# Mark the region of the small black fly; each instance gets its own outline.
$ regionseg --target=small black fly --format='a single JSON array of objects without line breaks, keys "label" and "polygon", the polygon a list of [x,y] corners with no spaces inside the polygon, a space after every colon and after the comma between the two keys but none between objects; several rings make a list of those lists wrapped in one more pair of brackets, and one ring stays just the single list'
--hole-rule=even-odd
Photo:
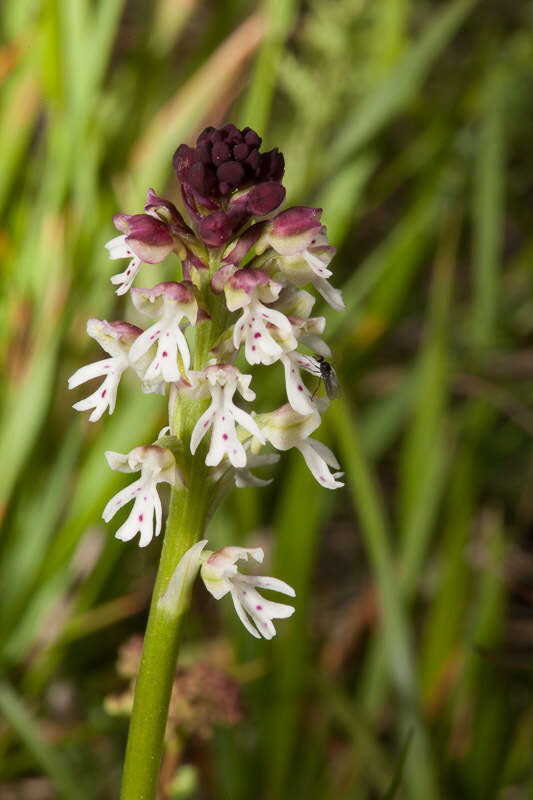
[{"label": "small black fly", "polygon": [[315,355],[314,357],[317,364],[317,373],[319,376],[319,382],[313,394],[313,398],[320,387],[320,382],[323,381],[326,392],[330,400],[340,396],[341,395],[341,391],[335,371],[330,363],[321,355]]}]

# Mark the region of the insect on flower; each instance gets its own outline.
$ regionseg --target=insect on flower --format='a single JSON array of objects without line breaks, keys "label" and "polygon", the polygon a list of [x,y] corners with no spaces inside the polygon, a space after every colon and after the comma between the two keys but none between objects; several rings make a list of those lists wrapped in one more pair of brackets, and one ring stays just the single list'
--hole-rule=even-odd
[{"label": "insect on flower", "polygon": [[341,391],[335,371],[331,364],[322,356],[315,354],[314,358],[317,363],[317,374],[319,378],[319,382],[312,396],[314,397],[320,387],[320,383],[323,382],[327,394],[330,400],[341,396]]}]

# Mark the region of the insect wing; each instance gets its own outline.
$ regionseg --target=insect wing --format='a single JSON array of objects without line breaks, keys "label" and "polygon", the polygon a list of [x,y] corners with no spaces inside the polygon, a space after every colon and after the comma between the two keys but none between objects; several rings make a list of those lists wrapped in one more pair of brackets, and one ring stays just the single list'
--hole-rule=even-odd
[{"label": "insect wing", "polygon": [[322,378],[324,382],[325,389],[327,394],[330,399],[333,399],[341,396],[341,390],[335,371],[330,366],[329,370],[323,372]]}]

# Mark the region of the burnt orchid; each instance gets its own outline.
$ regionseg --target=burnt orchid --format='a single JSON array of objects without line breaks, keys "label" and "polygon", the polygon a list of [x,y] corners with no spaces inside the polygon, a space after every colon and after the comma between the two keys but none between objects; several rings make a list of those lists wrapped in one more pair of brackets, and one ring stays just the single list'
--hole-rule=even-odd
[{"label": "burnt orchid", "polygon": [[[241,574],[235,562],[249,557],[262,562],[263,550],[227,546],[216,552],[204,550],[207,540],[202,539],[207,521],[231,486],[261,486],[271,482],[252,471],[276,463],[277,453],[296,448],[319,485],[332,490],[342,486],[339,464],[330,449],[312,437],[330,400],[316,394],[316,377],[321,375],[319,359],[331,357],[323,338],[325,317],[311,315],[316,298],[302,287],[312,285],[336,311],[344,308],[340,291],[332,286],[330,264],[335,251],[328,241],[320,209],[299,206],[280,211],[285,196],[283,155],[276,150],[261,152],[261,139],[254,130],[227,125],[220,129],[206,128],[193,147],[181,144],[172,158],[179,189],[179,207],[149,189],[143,214],[117,214],[113,221],[120,234],[106,244],[111,259],[128,259],[124,270],[110,277],[120,296],[129,292],[140,317],[148,318],[145,330],[125,322],[90,319],[86,329],[110,357],[81,368],[68,380],[71,390],[96,377],[104,378],[92,395],[74,404],[77,410],[91,410],[90,421],[114,411],[122,373],[131,367],[145,392],[168,393],[169,423],[155,442],[134,447],[129,454],[105,453],[110,468],[124,472],[140,472],[140,477],[109,500],[102,514],[108,523],[122,507],[131,503],[129,515],[114,534],[124,542],[136,538],[142,548],[162,531],[162,506],[157,487],[164,482],[171,486],[170,505],[136,690],[123,779],[122,799],[155,797],[162,744],[179,643],[179,630],[193,581],[200,570],[205,586],[217,600],[229,593],[241,622],[253,636],[271,639],[276,633],[273,620],[291,616],[294,607],[262,598],[259,588],[295,596],[291,586],[275,578]],[[276,369],[287,400],[279,408],[269,409],[269,397],[256,397],[249,368]],[[132,287],[145,263],[153,270],[173,254],[177,255],[176,280],[156,283],[150,288]],[[306,385],[305,374],[313,376],[315,392]]]}]

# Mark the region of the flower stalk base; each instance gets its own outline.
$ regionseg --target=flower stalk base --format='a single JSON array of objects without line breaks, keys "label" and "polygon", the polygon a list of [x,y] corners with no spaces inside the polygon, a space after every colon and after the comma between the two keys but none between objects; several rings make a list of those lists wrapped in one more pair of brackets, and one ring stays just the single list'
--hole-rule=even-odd
[{"label": "flower stalk base", "polygon": [[208,506],[206,468],[200,459],[195,459],[191,474],[191,482],[188,491],[173,489],[158,573],[152,597],[150,612],[145,637],[141,664],[136,686],[133,710],[129,731],[122,783],[121,800],[153,800],[156,796],[159,772],[172,685],[175,673],[180,640],[181,621],[184,608],[169,609],[158,605],[181,558],[201,537],[205,526]]}]

